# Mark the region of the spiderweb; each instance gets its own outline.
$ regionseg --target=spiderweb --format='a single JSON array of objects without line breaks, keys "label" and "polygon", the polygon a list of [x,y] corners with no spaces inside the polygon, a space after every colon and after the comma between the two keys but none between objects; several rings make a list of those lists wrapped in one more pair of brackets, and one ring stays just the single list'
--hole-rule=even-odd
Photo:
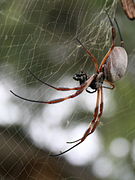
[{"label": "spiderweb", "polygon": [[[129,33],[133,35],[134,31],[135,25],[128,21],[121,12],[119,4],[117,0],[112,1],[108,0],[97,1],[91,0],[30,0],[16,1],[18,0],[6,1],[0,1],[0,32],[1,43],[0,54],[1,58],[0,63],[0,94],[1,98],[0,109],[0,174],[0,178],[4,180],[11,179],[49,180],[56,179],[105,179],[125,179],[134,180],[135,149],[134,130],[135,126],[133,122],[134,118],[134,108],[135,103],[134,92],[135,88],[134,69],[134,59],[135,55],[134,42],[133,38],[129,37]],[[82,144],[70,152],[59,158],[52,158],[49,154],[61,152],[71,146],[65,142],[77,139],[81,137],[87,128],[91,120],[95,105],[96,98],[96,94],[91,95],[84,92],[80,97],[54,105],[47,105],[30,103],[16,98],[8,91],[11,90],[24,97],[37,100],[49,100],[66,96],[74,92],[58,92],[40,83],[27,70],[31,70],[38,78],[55,86],[59,87],[74,87],[79,85],[71,78],[74,74],[82,70],[90,75],[95,72],[93,63],[90,58],[77,42],[76,37],[97,57],[100,63],[111,44],[111,27],[105,12],[107,9],[111,18],[118,17],[119,24],[126,40],[126,48],[129,54],[130,61],[127,76],[122,80],[116,84],[117,88],[113,92],[108,90],[104,91],[104,113],[99,128]],[[127,24],[128,30],[124,27],[123,21]]]}]

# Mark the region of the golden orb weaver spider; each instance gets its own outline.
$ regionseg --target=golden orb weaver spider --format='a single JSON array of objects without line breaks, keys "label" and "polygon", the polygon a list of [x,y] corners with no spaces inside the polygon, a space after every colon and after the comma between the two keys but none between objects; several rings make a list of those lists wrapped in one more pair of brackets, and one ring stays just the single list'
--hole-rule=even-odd
[{"label": "golden orb weaver spider", "polygon": [[[50,87],[56,90],[61,91],[66,91],[75,90],[77,91],[73,94],[64,98],[55,99],[50,101],[41,101],[28,99],[20,96],[16,94],[12,91],[10,90],[11,93],[17,97],[24,100],[37,103],[49,104],[53,104],[61,102],[71,98],[73,98],[79,95],[85,90],[89,93],[92,93],[97,92],[97,96],[96,105],[93,116],[93,120],[91,121],[89,126],[82,137],[80,139],[70,142],[66,142],[69,143],[76,143],[75,145],[64,151],[58,154],[50,155],[53,156],[58,156],[63,154],[69,151],[74,148],[80,144],[85,140],[87,136],[93,133],[98,125],[103,112],[103,88],[113,89],[115,86],[113,83],[123,77],[126,71],[127,67],[128,59],[127,54],[124,48],[124,44],[117,21],[114,19],[115,22],[119,33],[121,44],[121,46],[115,46],[116,31],[111,19],[107,13],[108,18],[110,22],[112,30],[112,43],[111,47],[101,62],[99,66],[97,58],[88,50],[85,47],[80,41],[81,40],[77,39],[78,42],[86,52],[92,59],[93,62],[95,66],[96,73],[90,76],[90,77],[85,73],[81,72],[74,75],[73,78],[74,79],[80,82],[80,86],[72,88],[60,87],[55,87],[45,82],[44,82],[37,77],[29,70],[29,71],[37,80]],[[104,82],[108,83],[111,86],[107,87],[103,85]],[[88,91],[89,86],[93,91]]]}]

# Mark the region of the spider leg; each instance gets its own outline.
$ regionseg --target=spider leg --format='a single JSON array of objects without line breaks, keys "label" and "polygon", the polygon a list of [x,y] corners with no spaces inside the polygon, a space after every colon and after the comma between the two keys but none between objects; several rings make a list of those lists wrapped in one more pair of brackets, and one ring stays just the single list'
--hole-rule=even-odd
[{"label": "spider leg", "polygon": [[[101,115],[102,117],[103,109],[103,92],[102,87],[98,89],[97,94],[97,99],[96,106],[94,114],[94,118],[90,124],[89,128],[87,129],[83,137],[75,141],[69,142],[67,143],[73,143],[78,142],[78,143],[66,150],[58,154],[50,155],[51,156],[56,156],[54,157],[62,155],[66,153],[74,148],[80,144],[85,140],[87,136],[94,132],[94,131],[99,123],[100,119]],[[99,105],[99,101],[100,103],[100,111],[98,115]]]},{"label": "spider leg", "polygon": [[18,95],[12,91],[10,90],[11,93],[15,96],[23,100],[36,103],[51,104],[53,104],[61,102],[68,99],[73,98],[77,96],[82,93],[84,89],[80,90],[76,91],[77,92],[73,94],[64,98],[55,99],[50,101],[39,101],[41,100],[37,101],[39,100],[34,100],[26,98],[23,97]]},{"label": "spider leg", "polygon": [[88,135],[92,133],[92,130],[96,121],[98,114],[99,108],[100,94],[100,89],[98,89],[97,92],[97,98],[96,105],[94,113],[94,117],[89,126],[89,127],[84,134],[82,138],[79,139],[74,141],[68,142],[66,143],[74,143],[79,141],[83,142],[86,138]]},{"label": "spider leg", "polygon": [[58,154],[53,154],[49,155],[54,157],[62,155],[66,153],[71,150],[77,146],[82,143],[81,141],[79,142],[73,146],[66,150]]},{"label": "spider leg", "polygon": [[97,115],[92,121],[90,124],[89,128],[87,130],[84,135],[81,139],[81,142],[83,142],[86,138],[88,136],[94,132],[100,121],[101,115],[102,117],[103,109],[103,91],[102,86],[99,90],[100,95],[99,99],[101,99],[100,102],[100,110],[98,111],[100,111],[98,115],[97,113]]},{"label": "spider leg", "polygon": [[98,115],[98,117],[97,117],[95,122],[92,123],[94,123],[93,127],[91,131],[88,135],[89,135],[94,132],[100,121],[101,115],[102,117],[103,109],[103,91],[102,87],[100,88],[101,98],[100,107],[100,111]]},{"label": "spider leg", "polygon": [[113,89],[113,87],[105,86],[103,85],[102,87],[106,89],[114,90]]},{"label": "spider leg", "polygon": [[103,80],[111,86],[112,87],[104,86],[101,87],[105,88],[113,90],[115,87],[115,85],[109,81],[107,80]]},{"label": "spider leg", "polygon": [[118,23],[115,17],[114,20],[116,24],[119,34],[120,38],[121,47],[124,47],[124,41],[122,37]]},{"label": "spider leg", "polygon": [[91,76],[84,84],[85,85],[82,89],[77,91],[73,94],[64,98],[55,99],[50,101],[42,101],[34,100],[26,98],[23,97],[18,95],[12,91],[10,90],[11,93],[17,97],[21,99],[26,101],[38,103],[49,104],[53,104],[61,102],[71,98],[73,98],[77,96],[83,92],[91,83],[95,77],[96,75],[95,74]]},{"label": "spider leg", "polygon": [[75,143],[82,140],[80,139],[82,138],[72,141],[67,141],[66,143],[70,144]]},{"label": "spider leg", "polygon": [[86,52],[91,58],[92,56],[92,60],[95,66],[96,72],[98,72],[98,62],[96,57],[88,50],[87,49],[81,42],[77,37],[76,39],[78,42]]},{"label": "spider leg", "polygon": [[106,12],[110,22],[112,29],[112,43],[111,47],[103,59],[101,63],[99,68],[99,72],[101,72],[104,64],[105,64],[108,58],[112,52],[115,46],[115,45],[116,31],[114,26],[112,22],[110,17],[107,12]]},{"label": "spider leg", "polygon": [[74,90],[78,90],[82,89],[85,85],[84,84],[78,87],[71,88],[63,87],[56,87],[49,84],[45,82],[40,79],[32,72],[28,69],[28,70],[32,76],[40,82],[56,90],[61,91],[67,91]]}]

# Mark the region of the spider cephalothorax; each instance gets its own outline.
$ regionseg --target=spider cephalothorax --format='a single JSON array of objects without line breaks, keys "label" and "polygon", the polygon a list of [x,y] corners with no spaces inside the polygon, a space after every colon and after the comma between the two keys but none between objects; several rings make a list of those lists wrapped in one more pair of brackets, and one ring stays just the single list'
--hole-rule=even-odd
[{"label": "spider cephalothorax", "polygon": [[[127,54],[123,46],[124,43],[116,20],[115,20],[118,30],[120,37],[121,42],[121,46],[115,46],[115,38],[116,34],[114,26],[108,14],[107,13],[112,29],[112,43],[111,47],[101,62],[99,66],[97,58],[88,50],[85,47],[77,38],[77,40],[82,47],[86,52],[92,59],[93,63],[94,63],[96,72],[93,75],[89,76],[85,73],[81,71],[81,72],[74,75],[73,78],[74,80],[79,81],[80,85],[80,86],[75,87],[71,88],[63,87],[55,87],[45,82],[44,82],[37,77],[29,70],[32,75],[38,80],[51,88],[52,88],[59,91],[65,91],[76,90],[76,92],[66,97],[52,100],[50,101],[45,101],[33,100],[25,98],[16,94],[12,91],[9,91],[17,97],[24,100],[32,102],[47,104],[53,104],[61,102],[71,98],[73,98],[79,95],[85,90],[89,93],[92,93],[97,92],[97,97],[96,104],[93,116],[93,118],[88,128],[85,132],[83,136],[79,139],[68,143],[76,143],[75,145],[63,152],[52,156],[58,156],[63,154],[69,151],[80,144],[85,140],[87,136],[94,132],[100,121],[100,117],[102,116],[103,110],[103,88],[113,89],[115,87],[113,83],[123,77],[126,71],[128,59]],[[103,85],[104,81],[110,85],[107,87]],[[88,88],[94,89],[92,90],[94,91],[89,91]]]},{"label": "spider cephalothorax", "polygon": [[[93,93],[97,91],[97,89],[101,87],[104,81],[105,77],[104,73],[102,72],[98,72],[100,73],[96,73],[94,78],[91,83],[86,90],[88,93]],[[87,74],[82,71],[80,73],[76,73],[73,77],[74,80],[79,81],[80,85],[84,84],[89,78]],[[89,86],[92,90],[93,89],[95,90],[93,91],[88,90]]]}]

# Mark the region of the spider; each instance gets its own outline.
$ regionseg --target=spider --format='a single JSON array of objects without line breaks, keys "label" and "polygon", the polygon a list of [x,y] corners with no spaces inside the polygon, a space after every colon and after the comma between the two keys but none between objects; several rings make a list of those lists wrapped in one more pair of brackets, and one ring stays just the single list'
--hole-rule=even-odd
[{"label": "spider", "polygon": [[[71,142],[66,142],[69,143],[75,143],[75,145],[74,145],[68,149],[58,154],[52,154],[52,156],[58,156],[63,154],[69,151],[77,146],[83,142],[87,137],[89,135],[93,133],[99,124],[103,111],[103,88],[112,89],[116,88],[115,87],[114,82],[122,78],[124,75],[126,71],[128,61],[128,57],[126,52],[124,48],[124,44],[117,21],[114,19],[115,22],[119,33],[121,44],[121,46],[115,46],[116,31],[112,21],[110,17],[107,12],[107,15],[110,22],[112,34],[112,42],[111,47],[101,62],[99,66],[97,58],[88,50],[86,48],[77,37],[78,42],[90,57],[91,57],[95,67],[96,72],[93,75],[89,76],[85,73],[82,70],[81,72],[74,75],[73,79],[80,82],[80,86],[71,88],[63,87],[55,87],[45,82],[44,82],[37,77],[29,70],[29,71],[37,80],[46,85],[56,90],[61,91],[65,91],[76,90],[76,92],[67,97],[56,99],[49,101],[41,101],[29,99],[20,96],[10,90],[11,93],[17,97],[24,100],[37,103],[49,104],[53,104],[61,102],[71,98],[73,98],[79,95],[85,90],[89,93],[93,93],[97,92],[96,106],[94,111],[93,118],[84,134],[81,138]],[[110,86],[104,86],[103,83],[105,82]],[[88,90],[90,87],[93,91]]]}]

